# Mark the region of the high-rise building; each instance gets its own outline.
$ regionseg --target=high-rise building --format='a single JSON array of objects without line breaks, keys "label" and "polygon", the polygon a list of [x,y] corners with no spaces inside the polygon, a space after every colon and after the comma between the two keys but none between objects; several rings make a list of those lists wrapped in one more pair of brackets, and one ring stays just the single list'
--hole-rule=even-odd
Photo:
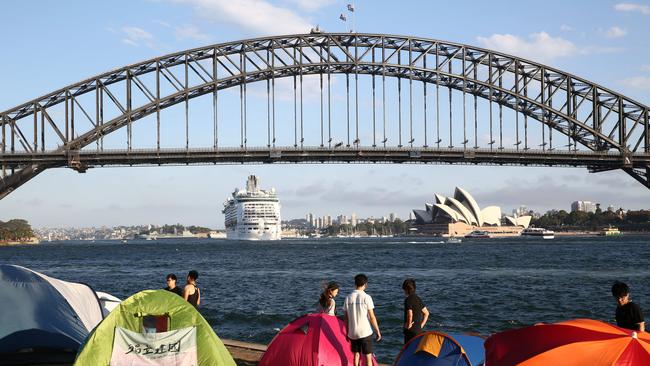
[{"label": "high-rise building", "polygon": [[394,222],[396,217],[395,218],[395,213],[390,213],[389,216],[389,220],[390,222]]},{"label": "high-rise building", "polygon": [[352,227],[357,226],[357,218],[356,213],[352,213],[351,218],[351,225],[354,226]]},{"label": "high-rise building", "polygon": [[595,213],[597,208],[597,204],[590,201],[576,201],[571,204],[571,211],[573,212],[577,212],[581,211],[582,212]]},{"label": "high-rise building", "polygon": [[324,225],[327,226],[331,226],[332,224],[332,219],[331,215],[326,215],[325,217],[325,221]]},{"label": "high-rise building", "polygon": [[317,217],[316,224],[316,228],[321,229],[319,228],[323,228],[323,219],[319,217],[318,219]]},{"label": "high-rise building", "polygon": [[314,217],[315,216],[311,213],[309,213],[307,218],[308,221],[311,226],[315,226]]}]

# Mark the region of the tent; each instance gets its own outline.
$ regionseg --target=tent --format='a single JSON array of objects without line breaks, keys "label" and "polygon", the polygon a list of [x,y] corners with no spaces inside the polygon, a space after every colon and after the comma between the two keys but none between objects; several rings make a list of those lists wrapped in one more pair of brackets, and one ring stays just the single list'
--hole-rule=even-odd
[{"label": "tent", "polygon": [[84,284],[67,282],[53,278],[20,266],[0,264],[0,303],[3,311],[0,311],[0,358],[4,364],[45,363],[71,363],[84,340],[93,328],[103,319],[101,306],[93,289]]},{"label": "tent", "polygon": [[575,319],[557,323],[542,323],[522,328],[507,330],[490,336],[485,342],[486,356],[486,365],[501,365],[505,366],[518,365],[535,366],[560,365],[576,366],[580,365],[601,366],[633,366],[650,365],[650,334],[646,332],[639,332],[618,327],[612,324],[590,319]]},{"label": "tent", "polygon": [[[334,316],[320,313],[305,315],[291,322],[274,337],[260,361],[259,366],[344,366],[353,365],[354,358],[350,343],[346,337],[346,327],[343,321]],[[376,361],[373,356],[373,366],[377,365]],[[361,365],[366,365],[363,356]]]},{"label": "tent", "polygon": [[451,335],[439,332],[430,331],[419,334],[404,345],[395,362],[395,366],[474,366],[483,365],[484,355],[484,351],[483,347],[484,341],[481,337],[476,336],[459,334]]},{"label": "tent", "polygon": [[110,294],[103,292],[97,291],[96,294],[99,300],[102,307],[103,316],[106,317],[112,310],[118,306],[121,301],[120,299]]},{"label": "tent", "polygon": [[164,290],[144,290],[121,302],[95,329],[89,336],[76,359],[74,365],[123,365],[127,364],[152,365],[166,365],[235,366],[235,362],[226,348],[207,322],[193,306],[174,293]]}]

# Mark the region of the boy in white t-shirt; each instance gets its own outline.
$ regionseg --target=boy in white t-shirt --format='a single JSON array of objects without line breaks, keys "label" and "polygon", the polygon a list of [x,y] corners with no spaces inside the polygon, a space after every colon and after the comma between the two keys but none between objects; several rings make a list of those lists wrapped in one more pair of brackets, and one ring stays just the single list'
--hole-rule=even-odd
[{"label": "boy in white t-shirt", "polygon": [[344,305],[345,318],[348,331],[347,335],[350,339],[352,344],[352,351],[354,354],[354,366],[360,366],[360,354],[363,353],[366,358],[366,366],[372,365],[373,344],[372,339],[372,330],[371,326],[376,330],[376,342],[381,341],[381,335],[374,312],[374,304],[371,296],[365,293],[367,286],[368,279],[366,275],[362,274],[355,275],[355,285],[356,289],[346,297]]}]

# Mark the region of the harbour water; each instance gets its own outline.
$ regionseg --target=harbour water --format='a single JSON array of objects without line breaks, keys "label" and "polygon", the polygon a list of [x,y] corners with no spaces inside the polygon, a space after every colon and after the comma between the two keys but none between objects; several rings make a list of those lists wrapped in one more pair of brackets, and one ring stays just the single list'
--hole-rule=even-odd
[{"label": "harbour water", "polygon": [[432,314],[427,328],[449,332],[474,332],[482,335],[541,322],[554,322],[574,318],[588,318],[613,321],[615,304],[610,292],[612,281],[623,280],[631,286],[633,300],[650,310],[650,236],[625,235],[618,237],[557,237],[553,240],[518,238],[464,240],[462,244],[446,244],[435,238],[396,238],[283,240],[279,242],[247,242],[201,239],[171,239],[154,241],[104,242],[61,242],[30,246],[0,247],[0,262],[21,265],[60,279],[89,283],[93,288],[124,298],[140,290],[164,287],[166,273],[175,272],[181,280],[190,269],[198,269],[202,300],[201,312],[220,337],[265,344],[285,325],[293,319],[315,309],[322,281],[336,280],[343,286],[336,301],[339,315],[345,294],[353,289],[353,275],[362,272],[369,276],[368,293],[373,297],[384,340],[375,347],[379,362],[392,363],[401,346],[401,334],[403,295],[400,284],[407,276],[417,279],[418,292]]}]

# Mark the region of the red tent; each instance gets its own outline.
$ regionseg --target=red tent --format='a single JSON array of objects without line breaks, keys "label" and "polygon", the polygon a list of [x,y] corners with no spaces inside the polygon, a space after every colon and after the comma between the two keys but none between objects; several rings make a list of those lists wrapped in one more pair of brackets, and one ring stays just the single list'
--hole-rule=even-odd
[{"label": "red tent", "polygon": [[537,325],[498,333],[488,338],[485,344],[486,354],[485,366],[508,366],[512,365],[531,366],[563,365],[568,366],[579,366],[583,365],[598,366],[635,366],[650,365],[650,334],[645,332],[637,332],[595,320],[583,319],[577,319],[558,323]]},{"label": "red tent", "polygon": [[[259,364],[261,366],[352,366],[354,358],[350,343],[346,337],[346,328],[344,322],[334,316],[322,314],[308,314],[293,321],[280,331],[270,343]],[[376,361],[373,356],[373,366],[377,366]],[[361,365],[365,365],[363,354]]]}]

